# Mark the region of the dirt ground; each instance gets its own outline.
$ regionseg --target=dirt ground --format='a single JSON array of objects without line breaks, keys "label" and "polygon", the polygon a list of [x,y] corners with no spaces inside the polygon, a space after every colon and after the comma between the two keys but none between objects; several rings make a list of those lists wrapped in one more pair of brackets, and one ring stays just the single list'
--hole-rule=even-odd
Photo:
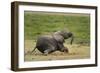
[{"label": "dirt ground", "polygon": [[32,40],[25,40],[25,45],[24,43],[25,47],[24,45],[25,48],[24,53],[25,51],[25,55],[23,56],[25,56],[24,61],[40,61],[55,60],[61,60],[76,59],[83,59],[90,58],[90,46],[89,46],[85,44],[71,44],[73,45],[68,44],[64,44],[66,48],[67,47],[68,47],[69,53],[65,53],[57,51],[50,54],[46,56],[41,53],[36,49],[34,53],[30,54],[30,52],[34,49],[35,45],[34,41]]}]

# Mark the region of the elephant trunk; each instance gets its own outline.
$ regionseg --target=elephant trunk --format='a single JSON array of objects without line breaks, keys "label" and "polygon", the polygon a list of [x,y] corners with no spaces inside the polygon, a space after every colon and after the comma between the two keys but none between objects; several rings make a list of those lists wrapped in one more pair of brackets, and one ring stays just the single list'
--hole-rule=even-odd
[{"label": "elephant trunk", "polygon": [[74,38],[74,36],[72,35],[70,44],[72,45]]}]

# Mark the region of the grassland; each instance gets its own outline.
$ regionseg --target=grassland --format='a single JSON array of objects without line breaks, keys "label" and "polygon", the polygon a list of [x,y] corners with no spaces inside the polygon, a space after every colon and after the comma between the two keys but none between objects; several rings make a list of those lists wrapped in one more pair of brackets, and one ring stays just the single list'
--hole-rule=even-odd
[{"label": "grassland", "polygon": [[[25,25],[24,29],[25,45],[25,61],[29,61],[46,60],[56,60],[61,59],[59,60],[64,59],[80,59],[89,58],[90,56],[90,45],[89,47],[90,41],[90,16],[87,14],[70,14],[66,13],[68,14],[62,13],[51,13],[29,12],[25,12],[24,17],[24,25]],[[53,32],[60,30],[64,30],[62,29],[66,29],[72,32],[74,35],[75,36],[74,43],[73,45],[70,45],[69,42],[70,39],[66,41],[64,45],[69,48],[69,52],[70,53],[66,54],[59,52],[55,52],[47,56],[43,56],[37,49],[35,54],[31,54],[27,53],[30,52],[32,50],[36,43],[35,41],[37,37],[38,36],[42,34],[50,34],[55,33]]]}]

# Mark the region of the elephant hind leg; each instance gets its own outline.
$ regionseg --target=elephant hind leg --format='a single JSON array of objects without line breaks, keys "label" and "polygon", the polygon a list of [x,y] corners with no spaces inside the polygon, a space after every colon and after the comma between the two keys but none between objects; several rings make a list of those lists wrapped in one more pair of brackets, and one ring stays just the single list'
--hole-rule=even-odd
[{"label": "elephant hind leg", "polygon": [[46,56],[54,51],[56,51],[52,48],[53,49],[49,48],[44,51],[44,55],[46,55]]},{"label": "elephant hind leg", "polygon": [[47,56],[49,54],[48,50],[45,50],[43,54],[43,55]]},{"label": "elephant hind leg", "polygon": [[50,49],[48,49],[44,51],[44,55],[46,55],[46,56],[53,51]]}]

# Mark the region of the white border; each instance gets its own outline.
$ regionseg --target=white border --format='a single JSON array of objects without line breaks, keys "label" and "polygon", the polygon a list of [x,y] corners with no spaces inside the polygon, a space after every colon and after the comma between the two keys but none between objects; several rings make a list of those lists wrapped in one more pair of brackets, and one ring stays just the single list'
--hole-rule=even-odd
[{"label": "white border", "polygon": [[[18,30],[19,34],[19,43],[18,41],[19,45],[18,47],[19,49],[19,54],[18,52],[19,57],[18,61],[19,65],[19,68],[28,68],[29,66],[29,68],[33,67],[31,68],[38,67],[42,67],[55,66],[70,65],[75,65],[90,64],[95,64],[95,30],[94,32],[95,28],[95,10],[93,9],[88,9],[74,8],[69,8],[65,7],[67,8],[59,7],[55,7],[41,6],[30,6],[20,5],[19,8],[19,32]],[[91,17],[90,22],[91,26],[90,27],[91,35],[90,33],[91,37],[91,42],[90,49],[91,47],[90,54],[91,55],[90,59],[85,59],[71,60],[65,60],[51,61],[41,61],[35,62],[37,61],[33,62],[24,62],[24,12],[25,10],[30,11],[36,11],[51,12],[61,12],[76,13],[84,13],[88,14],[86,13],[90,14]]]}]

